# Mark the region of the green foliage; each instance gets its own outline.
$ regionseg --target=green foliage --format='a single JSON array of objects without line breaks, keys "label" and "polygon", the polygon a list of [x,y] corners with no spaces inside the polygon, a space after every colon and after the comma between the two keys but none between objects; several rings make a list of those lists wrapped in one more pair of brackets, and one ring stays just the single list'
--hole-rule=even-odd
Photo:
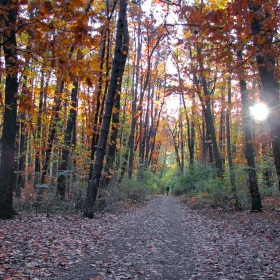
[{"label": "green foliage", "polygon": [[139,183],[146,186],[148,189],[149,194],[154,194],[157,192],[158,188],[159,181],[155,175],[149,170],[140,170],[137,178]]},{"label": "green foliage", "polygon": [[131,200],[135,202],[143,202],[148,199],[151,195],[153,195],[158,192],[158,180],[151,171],[145,171],[142,170],[137,174],[137,178],[133,178],[132,180],[126,179],[123,180],[121,185],[119,187],[119,191],[121,195],[122,199],[126,199]]},{"label": "green foliage", "polygon": [[235,177],[238,178],[238,183],[236,183],[236,189],[234,193],[230,180],[230,175],[228,170],[225,171],[223,179],[217,178],[215,168],[212,166],[207,166],[203,164],[196,164],[191,171],[181,176],[172,189],[172,195],[184,195],[190,198],[195,198],[191,201],[196,201],[196,206],[226,207],[232,207],[235,200],[239,202],[242,208],[250,205],[249,200],[249,192],[247,184],[247,175],[244,167],[235,171]]},{"label": "green foliage", "polygon": [[134,202],[143,202],[146,200],[147,200],[149,193],[149,187],[141,182],[139,181],[134,180],[124,179],[121,186],[120,187],[119,191],[120,189],[122,199],[128,200],[132,200]]},{"label": "green foliage", "polygon": [[229,184],[216,177],[216,170],[212,166],[208,166],[201,164],[195,166],[192,170],[181,177],[179,182],[179,186],[183,193],[190,197],[196,197],[199,204],[206,205],[210,205],[214,207],[221,207],[229,201],[230,197],[230,189]]},{"label": "green foliage", "polygon": [[192,195],[196,195],[202,191],[203,192],[208,191],[209,187],[209,179],[214,178],[216,174],[216,172],[214,168],[210,166],[207,166],[202,164],[200,165],[194,166],[194,168],[189,172],[182,176],[180,180],[180,184],[185,192]]},{"label": "green foliage", "polygon": [[[181,188],[182,187],[178,185],[178,177],[179,179],[178,171],[175,169],[169,169],[165,174],[160,185],[160,193],[164,194],[165,193],[165,189],[167,185],[169,185],[171,189],[171,193],[174,195],[176,195],[175,193],[175,190],[180,190],[179,193],[182,193]],[[177,194],[177,195],[181,195],[182,194]]]},{"label": "green foliage", "polygon": [[[225,165],[225,171],[223,175],[223,179],[216,178],[216,171],[214,167],[201,164],[196,164],[192,170],[193,171],[188,172],[183,175],[180,175],[174,170],[166,175],[163,181],[162,190],[163,192],[163,186],[169,184],[172,188],[172,194],[181,196],[182,195],[186,196],[192,203],[195,203],[196,207],[211,206],[211,207],[234,208],[237,203],[238,205],[238,209],[250,209],[251,205],[251,198],[248,183],[248,176],[246,166],[241,164],[235,167],[233,171],[234,175],[234,187],[231,183],[229,169]],[[271,180],[268,185],[267,178],[263,177],[262,171],[266,169],[261,168],[258,173],[259,175],[258,182],[262,199],[269,197],[277,197],[278,191],[277,185],[275,181],[275,176],[271,176]]]}]

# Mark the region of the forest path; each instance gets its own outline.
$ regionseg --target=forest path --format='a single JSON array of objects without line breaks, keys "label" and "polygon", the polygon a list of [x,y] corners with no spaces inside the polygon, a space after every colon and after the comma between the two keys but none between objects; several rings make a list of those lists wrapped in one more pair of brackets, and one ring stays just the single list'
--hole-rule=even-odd
[{"label": "forest path", "polygon": [[280,279],[280,212],[251,213],[247,211],[239,212],[225,212],[220,209],[215,210],[210,208],[195,210],[191,209],[177,197],[158,195],[144,205],[134,207],[121,213],[107,213],[102,215],[98,214],[95,220],[83,218],[79,215],[43,214],[33,213],[24,213],[10,220],[0,220],[0,279],[27,280],[107,280],[130,279],[163,280],[273,280]]},{"label": "forest path", "polygon": [[272,213],[252,214],[248,211],[240,212],[226,212],[211,209],[191,210],[177,197],[160,195],[155,197],[145,205],[114,216],[109,215],[96,220],[102,237],[100,242],[90,250],[81,262],[65,269],[70,269],[61,279],[70,280],[79,279],[83,280],[92,279],[96,280],[115,279],[184,280],[227,280],[231,279],[254,280],[280,279],[280,213],[276,212]]},{"label": "forest path", "polygon": [[193,267],[190,256],[192,255],[192,245],[195,239],[188,227],[188,219],[184,210],[180,206],[180,202],[178,198],[171,196],[166,196],[160,195],[151,200],[145,207],[141,207],[120,217],[117,224],[112,224],[111,233],[111,238],[106,240],[99,247],[101,250],[96,250],[89,256],[87,261],[74,266],[68,274],[65,279],[168,279],[190,279],[191,274]]}]

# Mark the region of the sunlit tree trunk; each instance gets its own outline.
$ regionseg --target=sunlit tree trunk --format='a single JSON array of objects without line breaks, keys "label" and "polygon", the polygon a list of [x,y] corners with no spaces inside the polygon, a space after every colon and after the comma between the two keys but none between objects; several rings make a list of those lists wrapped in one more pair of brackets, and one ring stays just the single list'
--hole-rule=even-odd
[{"label": "sunlit tree trunk", "polygon": [[137,108],[138,92],[139,81],[140,69],[140,65],[142,46],[141,34],[141,30],[140,25],[141,27],[140,15],[138,16],[137,29],[137,42],[136,46],[137,50],[136,55],[135,75],[132,76],[136,78],[133,80],[132,97],[133,98],[132,105],[132,112],[131,129],[129,138],[128,142],[129,152],[128,176],[130,180],[132,177],[134,166],[135,150],[134,152],[135,144],[135,133],[137,121],[138,117],[137,116],[138,106]]},{"label": "sunlit tree trunk", "polygon": [[180,156],[179,143],[180,139],[179,136],[178,123],[176,123],[174,128],[172,130],[172,127],[168,126],[170,133],[172,137],[174,149],[175,151],[176,161],[178,169],[178,172],[181,173],[182,169],[181,161]]},{"label": "sunlit tree trunk", "polygon": [[[127,140],[127,136],[121,136],[120,139],[121,145],[120,143],[120,148],[126,147],[124,154],[122,158],[122,161],[120,169],[120,174],[118,179],[117,182],[118,186],[122,181],[124,176],[127,169],[129,157],[130,148],[129,141],[131,135],[130,135]],[[129,95],[126,96],[123,112],[123,119],[121,127],[121,135],[125,135],[124,130],[124,126],[126,114],[125,109],[126,108],[128,103]],[[133,72],[132,70],[132,81],[134,76],[135,71],[134,62],[132,65]],[[129,83],[127,83],[127,90],[128,92]],[[134,99],[132,102],[132,106],[134,103]],[[133,93],[133,88],[132,91]]]},{"label": "sunlit tree trunk", "polygon": [[[65,132],[64,133],[64,147],[62,148],[61,163],[59,168],[59,172],[61,172],[60,177],[60,178],[64,177],[66,180],[66,178],[68,171],[69,159],[70,153],[74,151],[75,150],[76,142],[76,126],[78,98],[77,99],[78,91],[78,83],[77,81],[73,83],[74,88],[73,86],[71,93],[71,107],[68,118]],[[66,184],[60,184],[58,189],[57,187],[57,195],[60,199],[64,200],[65,198],[65,192]]]},{"label": "sunlit tree trunk", "polygon": [[[150,154],[148,166],[150,166],[151,162],[153,165],[154,163],[152,160],[154,151],[159,149],[156,149],[156,138],[158,131],[160,120],[161,115],[165,100],[163,97],[161,103],[160,107],[155,109],[154,115],[153,120],[154,118],[153,127],[151,133],[151,139],[153,139],[152,143],[151,144]],[[164,95],[165,97],[166,84],[166,80],[165,78],[164,87]],[[156,99],[158,102],[160,98],[159,94],[157,97],[156,95]],[[157,152],[158,154],[158,151]]]},{"label": "sunlit tree trunk", "polygon": [[226,115],[226,134],[227,156],[228,164],[230,175],[230,179],[235,206],[237,209],[237,197],[236,193],[235,176],[233,163],[232,156],[231,137],[231,128],[230,124],[231,118],[231,101],[232,97],[231,82],[231,78],[228,78],[227,82],[228,86],[227,102]]},{"label": "sunlit tree trunk", "polygon": [[[204,98],[203,102],[205,102],[204,110],[203,108],[207,129],[208,137],[210,138],[211,146],[212,146],[215,163],[216,168],[218,177],[221,178],[223,173],[223,169],[222,162],[220,155],[216,138],[216,134],[215,129],[213,118],[211,110],[210,95],[210,93],[207,87],[207,83],[206,80],[203,75],[204,75],[205,70],[204,69],[203,62],[200,58],[199,62],[199,66],[201,74],[200,78],[201,80],[203,90],[204,94]],[[197,52],[199,57],[203,56],[202,55],[200,47],[197,47]]]},{"label": "sunlit tree trunk", "polygon": [[[242,109],[242,118],[244,131],[245,135],[245,139],[246,143],[245,142],[246,153],[245,155],[247,160],[248,170],[249,184],[251,196],[252,206],[252,211],[262,211],[262,207],[261,198],[258,185],[256,169],[255,162],[254,149],[253,144],[252,131],[249,106],[248,94],[246,82],[242,77],[242,73],[238,73],[239,77],[241,93]],[[237,55],[240,62],[244,61],[243,60],[242,55],[242,51],[238,51]]]},{"label": "sunlit tree trunk", "polygon": [[35,169],[34,188],[39,182],[40,175],[41,169],[41,161],[40,157],[41,153],[41,147],[42,127],[42,118],[41,118],[43,110],[43,97],[44,91],[43,89],[45,81],[44,82],[45,76],[45,75],[44,71],[41,71],[40,94],[39,92],[39,102],[37,118],[37,123],[35,137]]},{"label": "sunlit tree trunk", "polygon": [[188,118],[187,121],[187,133],[188,141],[189,159],[189,170],[192,171],[193,171],[194,163],[194,141],[195,133],[194,124],[192,119]]},{"label": "sunlit tree trunk", "polygon": [[[192,99],[192,103],[190,115],[189,114],[188,107],[187,109],[184,93],[182,90],[180,97],[180,103],[182,100],[183,108],[184,110],[187,128],[187,139],[189,154],[189,168],[191,172],[193,170],[194,158],[194,138],[195,137],[194,120],[193,121],[194,112],[195,96],[194,93],[191,99]],[[181,77],[181,73],[178,60],[178,57],[173,52],[173,57],[175,61],[176,64],[176,68],[179,80],[180,87],[182,88],[184,87],[183,80]],[[182,141],[181,151],[182,155],[181,156],[183,160],[182,161],[182,167],[184,170],[184,144]],[[182,125],[181,132],[181,137],[183,140],[183,128],[182,124],[183,118],[181,121],[181,127]],[[191,49],[190,51],[190,55],[192,55]]]},{"label": "sunlit tree trunk", "polygon": [[143,127],[142,129],[143,133],[141,141],[140,150],[140,162],[143,169],[147,168],[146,167],[145,160],[145,155],[147,150],[149,150],[149,128],[151,120],[151,113],[150,109],[151,103],[151,85],[149,82],[149,84],[146,101],[146,110],[144,118]]},{"label": "sunlit tree trunk", "polygon": [[183,117],[181,112],[180,111],[179,118],[179,135],[180,143],[179,141],[180,146],[181,162],[181,174],[185,173],[184,172],[185,157],[185,153],[184,149],[185,143],[184,144],[185,139],[184,139],[183,122]]},{"label": "sunlit tree trunk", "polygon": [[194,122],[195,114],[195,103],[196,103],[195,99],[195,95],[193,95],[192,100],[191,111],[191,115],[190,124],[187,125],[191,127],[189,127],[188,138],[189,155],[190,171],[193,171],[194,165],[195,149],[194,151],[195,143],[195,126]]},{"label": "sunlit tree trunk", "polygon": [[[154,105],[155,90],[155,86],[154,83],[151,90],[152,92],[151,91],[150,105],[151,103],[150,110],[150,124],[147,130],[146,137],[146,142],[145,157],[145,161],[144,165],[146,169],[147,168],[149,167],[149,155],[151,151],[153,144],[153,140],[152,135],[153,137],[156,133],[155,132],[155,119],[154,114],[157,114],[157,110],[155,110]],[[155,76],[154,78],[156,78]]]},{"label": "sunlit tree trunk", "polygon": [[[146,90],[147,90],[149,83],[151,60],[149,57],[147,63],[148,65],[146,71],[145,79],[145,83],[140,82],[140,96],[137,108],[137,113],[139,113],[139,130],[138,128],[139,134],[139,151],[138,170],[138,178],[141,179],[142,175],[144,159],[145,141],[144,142],[145,134],[145,128],[144,124],[145,124],[144,116],[144,112],[143,110],[144,106],[143,102]],[[145,76],[141,76],[140,79],[143,80]],[[143,73],[143,68],[142,71]]]},{"label": "sunlit tree trunk", "polygon": [[255,12],[252,22],[252,30],[255,37],[254,39],[254,43],[257,49],[256,55],[256,59],[262,84],[261,97],[268,107],[269,109],[269,114],[267,118],[267,121],[272,141],[274,160],[278,182],[278,187],[280,192],[280,124],[279,89],[277,81],[275,77],[275,70],[276,66],[274,54],[272,49],[273,37],[276,31],[277,27],[273,27],[271,16],[271,9],[264,12],[265,8],[264,9],[265,4],[272,2],[267,0],[265,1],[250,1],[250,9]]},{"label": "sunlit tree trunk", "polygon": [[221,92],[221,99],[220,115],[219,132],[219,152],[221,156],[221,160],[222,160],[224,166],[225,161],[223,156],[224,152],[224,148],[225,140],[224,142],[225,128],[225,100],[224,87],[222,87]]}]

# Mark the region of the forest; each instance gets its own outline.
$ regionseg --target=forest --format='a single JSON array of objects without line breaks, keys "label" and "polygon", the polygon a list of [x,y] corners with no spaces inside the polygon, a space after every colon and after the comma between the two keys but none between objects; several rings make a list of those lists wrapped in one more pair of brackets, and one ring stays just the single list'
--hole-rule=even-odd
[{"label": "forest", "polygon": [[[63,211],[77,211],[87,218],[94,218],[96,212],[144,201],[152,195],[164,192],[165,186],[170,185],[172,195],[184,196],[188,203],[204,206],[261,212],[271,203],[279,209],[280,173],[280,118],[278,81],[280,77],[279,66],[279,34],[280,14],[278,1],[274,0],[148,0],[57,0],[0,0],[1,9],[0,18],[1,47],[0,74],[0,132],[1,136],[0,187],[0,219],[9,219],[23,210],[50,212]],[[262,117],[267,109],[267,116]]]}]

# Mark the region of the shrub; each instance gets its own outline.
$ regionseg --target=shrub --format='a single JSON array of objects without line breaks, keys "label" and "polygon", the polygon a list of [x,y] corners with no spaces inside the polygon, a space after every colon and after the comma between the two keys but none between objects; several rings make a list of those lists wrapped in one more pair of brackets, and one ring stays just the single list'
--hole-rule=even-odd
[{"label": "shrub", "polygon": [[180,187],[176,187],[172,189],[172,194],[175,196],[182,196],[184,192],[183,191]]}]

